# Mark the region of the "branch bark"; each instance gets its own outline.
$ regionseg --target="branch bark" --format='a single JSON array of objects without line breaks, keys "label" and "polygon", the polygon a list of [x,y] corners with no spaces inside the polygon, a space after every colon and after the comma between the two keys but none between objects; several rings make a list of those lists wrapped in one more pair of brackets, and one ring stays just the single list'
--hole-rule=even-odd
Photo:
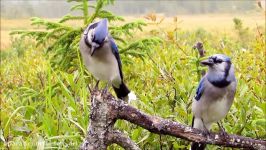
[{"label": "branch bark", "polygon": [[205,136],[204,132],[198,129],[193,128],[189,126],[180,124],[180,123],[154,116],[148,115],[131,106],[120,100],[116,100],[113,96],[108,93],[103,93],[97,90],[92,92],[91,99],[91,107],[90,124],[88,130],[88,134],[81,147],[81,149],[92,149],[105,150],[109,144],[115,143],[127,149],[132,150],[139,150],[140,148],[127,136],[118,131],[113,129],[113,125],[117,119],[121,119],[126,120],[132,123],[140,126],[154,133],[174,136],[175,137],[190,141],[199,142],[227,147],[241,148],[256,149],[266,149],[266,141],[264,140],[254,139],[247,137],[229,134],[225,137],[220,134],[215,133],[211,133]]},{"label": "branch bark", "polygon": [[115,143],[123,147],[127,150],[140,150],[140,149],[137,145],[137,144],[132,141],[128,136],[121,132],[117,130],[114,131],[108,134],[108,142],[109,140],[110,144]]}]

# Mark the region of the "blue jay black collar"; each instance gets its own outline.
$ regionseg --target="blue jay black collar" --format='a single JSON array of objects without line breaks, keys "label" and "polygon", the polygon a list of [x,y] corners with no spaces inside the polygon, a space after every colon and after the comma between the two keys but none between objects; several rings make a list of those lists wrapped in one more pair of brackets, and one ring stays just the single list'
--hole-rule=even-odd
[{"label": "blue jay black collar", "polygon": [[227,86],[232,82],[230,81],[228,81],[227,78],[228,77],[231,66],[231,62],[228,62],[226,68],[225,67],[225,72],[224,76],[222,80],[215,81],[211,81],[207,78],[210,82],[212,84],[217,87],[222,88],[226,87]]},{"label": "blue jay black collar", "polygon": [[232,81],[228,81],[225,79],[218,81],[209,81],[210,83],[216,87],[221,88],[227,87],[231,82]]}]

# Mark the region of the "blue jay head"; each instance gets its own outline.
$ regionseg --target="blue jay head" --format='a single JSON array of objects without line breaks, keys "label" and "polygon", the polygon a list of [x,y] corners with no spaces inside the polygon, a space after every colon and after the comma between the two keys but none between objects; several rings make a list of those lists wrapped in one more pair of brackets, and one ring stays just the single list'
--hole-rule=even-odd
[{"label": "blue jay head", "polygon": [[108,34],[108,21],[107,19],[103,19],[98,22],[93,23],[88,26],[88,27],[84,32],[85,43],[91,48],[91,57],[94,54],[95,50],[96,50],[102,46],[107,38]]},{"label": "blue jay head", "polygon": [[224,72],[230,69],[231,65],[231,60],[228,56],[221,54],[216,54],[211,56],[206,60],[201,61],[201,64],[209,67],[209,71],[213,71]]}]

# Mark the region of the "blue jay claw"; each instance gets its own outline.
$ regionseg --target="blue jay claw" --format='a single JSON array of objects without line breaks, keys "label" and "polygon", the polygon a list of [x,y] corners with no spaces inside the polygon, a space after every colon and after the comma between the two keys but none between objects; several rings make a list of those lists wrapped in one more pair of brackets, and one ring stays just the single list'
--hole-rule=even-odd
[{"label": "blue jay claw", "polygon": [[228,134],[226,132],[224,128],[221,123],[217,122],[218,125],[220,129],[220,135],[224,138],[226,138]]},{"label": "blue jay claw", "polygon": [[104,89],[103,88],[102,94],[106,94],[108,90],[108,83]]},{"label": "blue jay claw", "polygon": [[210,134],[210,132],[206,127],[203,131],[203,135],[205,136],[209,136]]},{"label": "blue jay claw", "polygon": [[108,88],[104,88],[102,92],[102,94],[106,94],[108,90]]},{"label": "blue jay claw", "polygon": [[206,136],[210,135],[210,131],[208,129],[205,125],[203,119],[201,119],[203,123],[203,129],[204,127],[203,134],[205,136]]}]

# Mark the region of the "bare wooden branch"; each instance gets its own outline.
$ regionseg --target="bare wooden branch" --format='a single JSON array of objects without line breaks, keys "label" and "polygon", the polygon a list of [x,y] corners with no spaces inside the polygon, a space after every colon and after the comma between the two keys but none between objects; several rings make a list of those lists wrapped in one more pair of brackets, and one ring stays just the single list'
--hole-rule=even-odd
[{"label": "bare wooden branch", "polygon": [[[198,42],[192,47],[195,49],[197,49],[199,54],[200,58],[204,57],[206,52],[204,49],[203,43],[202,42]],[[206,71],[204,70],[201,71],[201,76],[203,77],[206,73]]]},{"label": "bare wooden branch", "polygon": [[264,140],[259,140],[241,136],[235,135],[228,135],[224,138],[221,134],[213,133],[208,134],[210,135],[204,136],[205,135],[201,130],[185,125],[180,124],[180,123],[153,116],[150,116],[126,104],[120,103],[119,112],[119,118],[122,119],[129,121],[146,129],[153,133],[169,135],[180,138],[190,141],[199,142],[227,147],[245,148],[254,149],[266,149],[266,141]]},{"label": "bare wooden branch", "polygon": [[148,115],[131,106],[120,100],[116,100],[113,96],[108,93],[103,95],[100,91],[92,92],[92,99],[90,121],[88,135],[80,149],[91,149],[96,148],[102,150],[107,148],[107,146],[113,143],[117,143],[118,144],[126,149],[134,150],[139,149],[136,144],[132,141],[126,136],[117,131],[113,130],[113,125],[117,119],[123,119],[140,126],[154,133],[174,136],[175,137],[190,141],[199,142],[227,147],[244,148],[253,149],[257,149],[266,150],[266,141],[264,140],[254,139],[246,137],[235,135],[226,135],[226,137],[222,136],[222,134],[212,133],[205,135],[201,130],[193,128],[189,126],[180,124],[180,123],[158,117]]},{"label": "bare wooden branch", "polygon": [[121,132],[117,130],[116,131],[112,131],[114,132],[108,134],[108,142],[109,140],[110,144],[115,143],[123,147],[127,150],[140,150],[140,149],[137,145],[137,144],[132,141],[128,136]]},{"label": "bare wooden branch", "polygon": [[193,48],[196,48],[198,51],[200,55],[200,57],[204,57],[206,52],[203,47],[203,43],[199,42],[197,42],[194,46]]}]

